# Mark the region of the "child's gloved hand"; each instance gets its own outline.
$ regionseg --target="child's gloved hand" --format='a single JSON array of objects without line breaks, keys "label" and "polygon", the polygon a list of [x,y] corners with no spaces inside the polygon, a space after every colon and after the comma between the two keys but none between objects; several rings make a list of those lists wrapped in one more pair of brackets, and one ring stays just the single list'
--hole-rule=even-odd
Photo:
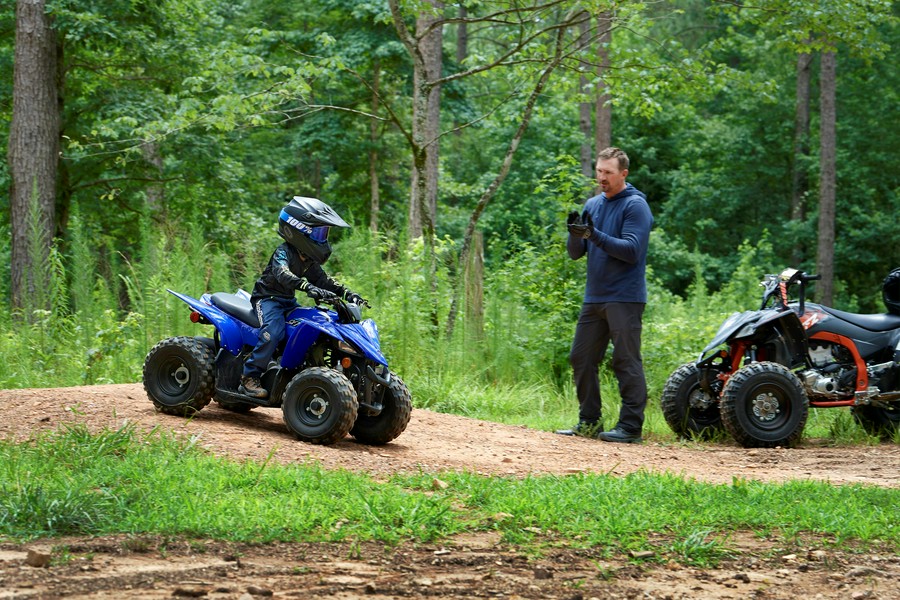
[{"label": "child's gloved hand", "polygon": [[364,305],[368,307],[372,307],[371,306],[368,301],[358,294],[354,292],[348,291],[344,293],[344,299],[349,302],[359,305]]},{"label": "child's gloved hand", "polygon": [[309,284],[304,290],[307,295],[316,302],[327,301],[337,298],[337,295],[330,291]]}]

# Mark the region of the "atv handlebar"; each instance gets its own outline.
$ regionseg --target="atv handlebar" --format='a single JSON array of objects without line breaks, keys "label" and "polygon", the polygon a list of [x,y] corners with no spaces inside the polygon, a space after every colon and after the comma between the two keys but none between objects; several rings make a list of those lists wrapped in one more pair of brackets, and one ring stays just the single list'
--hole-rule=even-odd
[{"label": "atv handlebar", "polygon": [[777,275],[767,274],[761,283],[765,289],[762,300],[761,309],[765,309],[771,299],[775,297],[783,309],[787,309],[789,304],[789,286],[799,283],[800,289],[798,297],[799,303],[798,311],[801,316],[805,311],[805,304],[806,286],[808,282],[819,280],[823,277],[819,274],[812,275],[789,267]]},{"label": "atv handlebar", "polygon": [[361,307],[363,304],[368,307],[372,307],[365,301],[361,304],[357,304],[343,299],[336,295],[321,299],[315,303],[318,306],[328,304],[332,305],[337,313],[341,322],[348,323],[358,323],[361,319]]}]

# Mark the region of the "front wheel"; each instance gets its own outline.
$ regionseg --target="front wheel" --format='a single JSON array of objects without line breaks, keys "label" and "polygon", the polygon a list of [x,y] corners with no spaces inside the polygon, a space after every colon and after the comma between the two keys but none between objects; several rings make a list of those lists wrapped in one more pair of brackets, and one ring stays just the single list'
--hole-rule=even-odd
[{"label": "front wheel", "polygon": [[383,388],[383,393],[381,401],[383,407],[381,412],[376,416],[371,416],[364,414],[359,414],[353,427],[350,432],[358,441],[372,445],[383,445],[398,437],[408,425],[411,415],[411,399],[409,391],[404,382],[392,373],[390,384]]},{"label": "front wheel", "polygon": [[762,447],[793,446],[799,441],[808,415],[808,400],[799,380],[791,371],[781,364],[770,362],[757,362],[749,365],[737,371],[727,382],[722,394],[721,413],[725,427],[738,443],[745,447]]},{"label": "front wheel", "polygon": [[704,390],[700,384],[700,370],[694,363],[688,363],[675,370],[665,384],[661,399],[661,407],[665,420],[676,435],[686,438],[708,439],[723,430],[718,401]]},{"label": "front wheel", "polygon": [[297,374],[287,385],[284,392],[282,406],[284,422],[290,431],[300,440],[312,443],[325,445],[334,443],[344,438],[349,432],[357,418],[358,404],[356,393],[348,379],[341,373],[329,368],[319,367],[311,367]]},{"label": "front wheel", "polygon": [[213,354],[208,346],[201,339],[186,337],[177,337],[161,341],[152,348],[146,357],[143,369],[143,385],[150,399],[158,411],[166,414],[189,417],[204,407],[212,400],[215,384],[215,370]]},{"label": "front wheel", "polygon": [[900,405],[895,404],[888,407],[865,405],[856,406],[851,409],[854,418],[864,429],[870,435],[878,437],[885,441],[892,441],[900,429]]}]

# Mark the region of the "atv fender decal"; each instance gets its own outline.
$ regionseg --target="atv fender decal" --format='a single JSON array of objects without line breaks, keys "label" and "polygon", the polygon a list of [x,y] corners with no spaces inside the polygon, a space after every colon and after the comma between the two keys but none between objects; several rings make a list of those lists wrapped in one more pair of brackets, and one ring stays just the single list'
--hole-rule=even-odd
[{"label": "atv fender decal", "polygon": [[807,310],[800,320],[804,329],[807,330],[816,325],[830,318],[829,314],[823,311],[817,310]]}]

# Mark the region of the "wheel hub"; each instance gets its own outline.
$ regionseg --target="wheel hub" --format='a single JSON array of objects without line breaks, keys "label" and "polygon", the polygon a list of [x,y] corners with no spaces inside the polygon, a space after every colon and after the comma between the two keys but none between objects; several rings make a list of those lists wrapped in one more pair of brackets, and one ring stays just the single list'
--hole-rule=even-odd
[{"label": "wheel hub", "polygon": [[181,365],[172,373],[172,377],[177,384],[182,387],[187,384],[190,380],[190,371],[185,365]]},{"label": "wheel hub", "polygon": [[755,416],[761,420],[769,422],[775,419],[780,412],[778,399],[773,394],[769,393],[762,393],[755,397],[752,404],[752,410]]},{"label": "wheel hub", "polygon": [[317,395],[311,398],[306,407],[307,412],[319,419],[325,413],[328,407],[328,401],[325,399]]},{"label": "wheel hub", "polygon": [[689,397],[689,403],[691,407],[696,410],[704,411],[710,408],[714,403],[713,399],[710,395],[699,389],[692,391]]}]

